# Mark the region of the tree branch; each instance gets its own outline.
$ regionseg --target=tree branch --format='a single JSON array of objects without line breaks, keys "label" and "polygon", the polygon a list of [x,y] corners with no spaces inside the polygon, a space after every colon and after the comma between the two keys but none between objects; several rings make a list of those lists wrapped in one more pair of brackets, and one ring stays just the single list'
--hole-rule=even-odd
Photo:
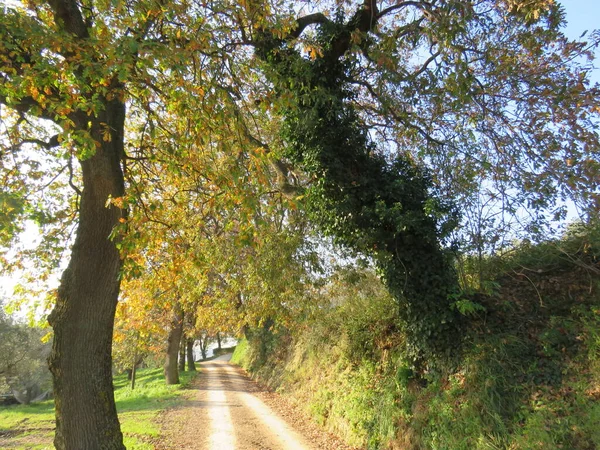
[{"label": "tree branch", "polygon": [[63,29],[81,39],[85,39],[89,38],[89,32],[87,26],[80,10],[75,0],[47,0],[54,12],[56,23]]},{"label": "tree branch", "polygon": [[37,102],[31,97],[24,97],[20,99],[10,99],[5,95],[0,94],[0,103],[12,109],[18,113],[22,116],[29,113],[30,109],[34,107],[39,107],[40,112],[37,116],[41,118],[49,120],[54,121],[53,117],[41,108],[41,105]]},{"label": "tree branch", "polygon": [[433,6],[431,3],[422,1],[403,1],[405,2],[400,2],[385,9],[378,14],[377,19],[379,19],[384,16],[392,12],[408,6],[414,6],[418,8],[425,9],[430,8]]},{"label": "tree branch", "polygon": [[362,33],[366,33],[374,29],[377,23],[378,17],[378,10],[376,0],[365,0],[345,26],[343,30],[331,44],[331,49],[325,57],[336,60],[342,57],[351,46],[351,37],[352,33],[357,31]]},{"label": "tree branch", "polygon": [[[288,177],[291,171],[289,166],[280,159],[276,158],[270,158],[270,165],[276,173],[277,185],[279,191],[285,196],[289,198],[296,198],[304,189],[300,186],[291,184]],[[257,146],[264,149],[267,154],[272,154],[268,145],[262,142],[251,134],[248,129],[244,127],[244,134],[248,140]]]},{"label": "tree branch", "polygon": [[43,140],[32,138],[34,139],[26,139],[22,141],[18,144],[19,147],[23,144],[29,143],[38,145],[46,149],[50,149],[56,147],[60,145],[59,139],[59,135],[58,134],[53,136],[47,141],[41,141]]},{"label": "tree branch", "polygon": [[76,192],[77,196],[76,205],[78,210],[79,206],[79,199],[81,198],[82,194],[81,190],[73,183],[74,174],[72,162],[72,156],[70,156],[67,161],[67,163],[69,171],[69,184],[72,189]]},{"label": "tree branch", "polygon": [[296,20],[297,24],[297,28],[292,32],[290,36],[294,38],[298,38],[302,33],[306,27],[315,24],[321,24],[332,23],[323,13],[314,13],[301,17]]},{"label": "tree branch", "polygon": [[423,64],[418,70],[411,74],[411,77],[416,77],[422,74],[428,67],[441,53],[441,51],[438,51],[431,55]]}]

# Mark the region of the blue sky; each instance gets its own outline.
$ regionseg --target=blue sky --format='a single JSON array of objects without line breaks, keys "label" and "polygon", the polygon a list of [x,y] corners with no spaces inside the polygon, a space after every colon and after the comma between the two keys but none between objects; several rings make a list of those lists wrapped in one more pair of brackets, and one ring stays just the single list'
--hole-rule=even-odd
[{"label": "blue sky", "polygon": [[[564,31],[567,36],[571,39],[578,39],[584,31],[588,30],[588,34],[583,38],[587,38],[592,31],[596,29],[600,29],[600,0],[558,0],[564,6],[566,13],[567,26]],[[596,59],[593,64],[596,68],[591,76],[591,81],[600,83],[600,55],[600,48],[596,50]]]},{"label": "blue sky", "polygon": [[568,23],[565,32],[569,38],[577,38],[586,30],[592,31],[593,29],[600,28],[600,0],[563,0],[559,2],[565,7],[567,16],[566,16]]}]

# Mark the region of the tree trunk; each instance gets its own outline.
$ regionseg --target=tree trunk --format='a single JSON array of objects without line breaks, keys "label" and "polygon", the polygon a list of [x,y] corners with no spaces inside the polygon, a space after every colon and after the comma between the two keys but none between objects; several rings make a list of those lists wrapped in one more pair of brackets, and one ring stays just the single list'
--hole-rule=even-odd
[{"label": "tree trunk", "polygon": [[[93,156],[80,162],[83,176],[83,188],[79,210],[79,222],[69,264],[62,276],[55,306],[48,320],[54,331],[53,349],[48,361],[53,376],[56,422],[54,445],[58,450],[125,449],[114,400],[111,355],[114,316],[120,288],[121,257],[110,236],[125,211],[106,204],[108,199],[122,197],[124,193],[124,182],[121,161],[123,156],[125,105],[115,100],[105,103],[105,109],[95,118],[84,118],[77,124],[80,129],[87,129],[87,121],[91,121],[91,132],[98,145]],[[110,140],[103,140],[102,130],[110,129]]]},{"label": "tree trunk", "polygon": [[220,334],[218,331],[216,334],[216,337],[219,351],[222,347],[221,346],[221,339]]},{"label": "tree trunk", "polygon": [[200,336],[199,342],[200,344],[200,348],[203,360],[206,360],[207,356],[207,349],[208,335],[204,335],[206,336]]},{"label": "tree trunk", "polygon": [[164,368],[165,379],[168,385],[179,384],[179,374],[177,361],[178,357],[181,339],[183,331],[183,312],[180,306],[176,305],[168,338],[166,357]]},{"label": "tree trunk", "polygon": [[192,338],[188,338],[186,342],[187,344],[187,365],[188,371],[196,371],[195,363],[194,358],[194,353],[193,349],[194,343],[194,339]]},{"label": "tree trunk", "polygon": [[130,377],[131,382],[130,387],[131,385],[131,390],[134,390],[135,386],[136,378],[137,358],[137,351],[135,351],[134,354],[133,363],[131,371],[131,379]]},{"label": "tree trunk", "polygon": [[185,332],[184,334],[183,332],[180,340],[179,359],[178,364],[178,368],[179,372],[181,372],[185,371],[186,353],[186,343],[187,341]]}]

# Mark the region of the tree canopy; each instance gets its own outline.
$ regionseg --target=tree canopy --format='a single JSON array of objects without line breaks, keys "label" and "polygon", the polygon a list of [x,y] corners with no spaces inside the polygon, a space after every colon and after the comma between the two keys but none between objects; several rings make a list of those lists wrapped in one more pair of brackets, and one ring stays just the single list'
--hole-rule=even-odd
[{"label": "tree canopy", "polygon": [[[458,283],[449,252],[452,237],[481,252],[497,247],[502,239],[548,232],[547,224],[565,217],[567,201],[577,206],[584,221],[596,218],[600,206],[599,89],[590,82],[593,52],[600,41],[598,32],[590,33],[587,41],[572,42],[563,35],[564,10],[555,0],[450,0],[318,2],[309,5],[286,0],[233,2],[173,1],[32,0],[7,6],[0,14],[0,101],[2,105],[0,246],[3,266],[11,269],[28,257],[43,270],[54,270],[65,251],[72,252],[49,318],[55,332],[51,360],[57,408],[56,448],[96,448],[102,435],[104,448],[124,448],[112,396],[111,341],[122,279],[132,306],[142,286],[145,290],[139,308],[167,289],[178,293],[170,301],[228,311],[223,315],[259,322],[297,307],[292,299],[312,273],[302,266],[313,257],[302,249],[309,229],[371,257],[400,307],[416,367],[434,366],[460,337],[461,318],[451,306]],[[27,221],[36,221],[44,231],[39,251],[14,251]]]}]

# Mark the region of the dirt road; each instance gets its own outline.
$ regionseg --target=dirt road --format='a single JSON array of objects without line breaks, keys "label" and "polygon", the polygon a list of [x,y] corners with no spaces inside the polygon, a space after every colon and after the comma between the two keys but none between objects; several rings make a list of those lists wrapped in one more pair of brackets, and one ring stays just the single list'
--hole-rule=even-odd
[{"label": "dirt road", "polygon": [[172,449],[227,450],[249,450],[253,449],[276,450],[350,449],[330,435],[321,431],[298,411],[280,398],[277,394],[270,393],[260,387],[246,376],[240,368],[229,364],[227,356],[200,365],[201,373],[195,380],[189,401],[178,408],[168,411],[162,419],[164,440],[157,448],[164,450]]}]

